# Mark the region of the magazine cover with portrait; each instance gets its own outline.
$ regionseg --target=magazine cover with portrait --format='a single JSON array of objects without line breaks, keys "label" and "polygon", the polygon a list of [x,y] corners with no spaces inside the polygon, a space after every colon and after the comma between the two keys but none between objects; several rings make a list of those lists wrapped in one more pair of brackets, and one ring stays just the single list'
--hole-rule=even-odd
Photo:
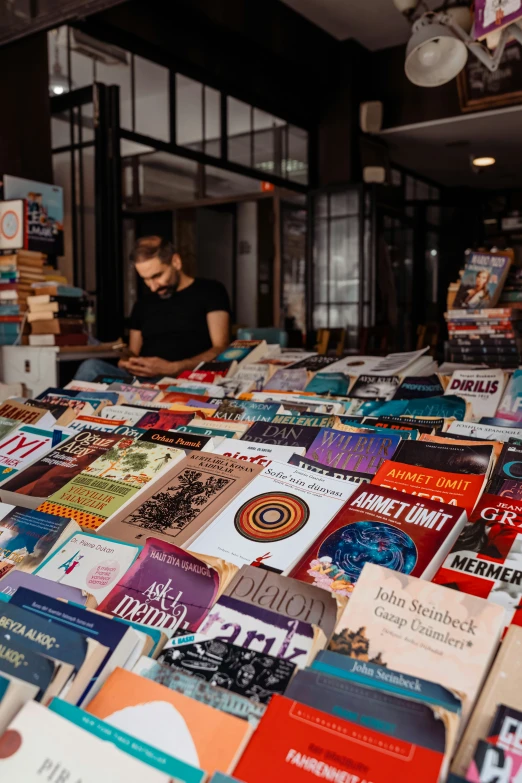
[{"label": "magazine cover with portrait", "polygon": [[508,271],[512,261],[512,254],[507,252],[501,253],[481,253],[475,252],[469,254],[453,306],[454,309],[481,309],[494,308],[498,301],[507,276]]}]

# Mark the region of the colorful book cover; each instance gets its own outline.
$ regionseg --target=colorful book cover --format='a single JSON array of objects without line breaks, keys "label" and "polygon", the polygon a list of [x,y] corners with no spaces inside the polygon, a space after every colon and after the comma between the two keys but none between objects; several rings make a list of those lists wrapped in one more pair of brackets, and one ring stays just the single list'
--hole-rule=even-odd
[{"label": "colorful book cover", "polygon": [[155,429],[168,431],[177,429],[180,426],[189,424],[194,417],[193,413],[174,412],[167,409],[159,409],[155,411],[148,411],[137,421],[135,426],[142,429]]},{"label": "colorful book cover", "polygon": [[[288,698],[275,696],[270,703],[260,724],[234,770],[234,775],[240,780],[250,783],[266,783],[267,775],[273,780],[295,783],[308,783],[319,773],[324,780],[367,781],[374,783],[389,783],[394,780],[403,783],[438,783],[444,752],[421,747],[379,731],[370,726],[361,726],[342,717],[332,716]],[[267,748],[271,749],[267,764]]]},{"label": "colorful book cover", "polygon": [[67,540],[59,550],[49,556],[35,572],[41,577],[78,588],[96,597],[98,603],[109,594],[121,577],[130,567],[140,552],[141,547],[87,533],[77,533]]},{"label": "colorful book cover", "polygon": [[107,433],[103,434],[90,430],[84,430],[57,446],[47,454],[4,483],[0,489],[0,495],[4,500],[3,491],[41,498],[46,498],[62,487],[75,476],[97,459],[101,455],[112,449],[122,440],[122,436]]},{"label": "colorful book cover", "polygon": [[196,700],[229,714],[247,721],[256,727],[265,710],[264,705],[219,686],[210,684],[199,677],[174,669],[167,665],[162,664],[143,655],[134,667],[133,672]]},{"label": "colorful book cover", "polygon": [[359,399],[380,400],[384,401],[391,400],[394,396],[400,383],[400,378],[396,375],[387,376],[379,375],[368,375],[362,374],[357,376],[355,382],[349,391],[350,398]]},{"label": "colorful book cover", "polygon": [[394,400],[405,400],[441,396],[444,394],[444,387],[438,375],[434,374],[429,376],[407,376],[402,380],[397,388],[393,397]]},{"label": "colorful book cover", "polygon": [[498,747],[509,750],[518,755],[522,755],[522,712],[501,703],[498,707],[494,718],[485,739]]},{"label": "colorful book cover", "polygon": [[123,425],[125,422],[123,419],[119,420],[112,420],[96,416],[79,415],[68,425],[70,430],[77,431],[82,431],[86,429],[93,430],[101,432],[114,433],[116,429]]},{"label": "colorful book cover", "polygon": [[366,563],[373,563],[403,573],[429,579],[434,575],[455,541],[466,519],[462,509],[407,495],[392,490],[365,484],[357,489],[290,571],[289,575],[295,579],[315,585],[339,595],[350,596]]},{"label": "colorful book cover", "polygon": [[135,439],[139,438],[147,431],[140,428],[127,425],[119,425],[112,431],[117,435],[121,435]]},{"label": "colorful book cover", "polygon": [[502,397],[506,381],[506,373],[500,369],[478,370],[459,370],[454,372],[444,394],[457,395],[462,397],[471,404],[473,418],[478,420],[482,417],[494,417]]},{"label": "colorful book cover", "polygon": [[254,443],[244,440],[239,441],[235,440],[234,443],[228,442],[221,443],[216,446],[213,451],[214,454],[220,454],[226,457],[245,461],[265,467],[275,461],[285,463],[289,462],[294,452],[303,453],[305,449],[297,449],[291,446],[282,446],[266,444]]},{"label": "colorful book cover", "polygon": [[318,372],[309,382],[305,388],[305,392],[321,395],[328,395],[345,396],[348,392],[350,385],[350,379],[345,373],[322,372]]},{"label": "colorful book cover", "polygon": [[289,446],[301,448],[308,448],[316,437],[317,431],[315,427],[307,426],[297,426],[279,425],[272,422],[256,422],[250,426],[241,439],[253,442],[266,443],[276,445]]},{"label": "colorful book cover", "polygon": [[446,395],[434,397],[427,397],[422,399],[396,400],[380,403],[367,412],[363,407],[358,411],[365,415],[376,417],[389,416],[389,417],[410,416],[448,418],[454,418],[458,420],[467,420],[471,414],[471,406],[461,397],[454,395]]},{"label": "colorful book cover", "polygon": [[508,442],[503,445],[501,453],[496,462],[488,484],[488,493],[493,494],[500,494],[502,491],[506,482],[511,481],[522,482],[522,447],[512,444]]},{"label": "colorful book cover", "polygon": [[498,300],[512,260],[511,255],[504,254],[474,252],[469,254],[453,305],[453,309],[473,309],[494,308]]},{"label": "colorful book cover", "polygon": [[483,490],[486,476],[461,473],[450,473],[444,470],[436,470],[424,467],[420,468],[409,464],[392,461],[383,464],[372,479],[371,486],[388,488],[422,498],[427,498],[439,503],[449,504],[465,510],[469,518]]},{"label": "colorful book cover", "polygon": [[333,429],[324,428],[319,431],[307,451],[305,456],[310,459],[332,468],[374,475],[385,461],[391,459],[401,441],[401,437],[393,433],[374,434],[362,433],[347,433]]},{"label": "colorful book cover", "polygon": [[493,783],[497,781],[503,783],[516,783],[522,777],[522,755],[496,746],[492,743],[483,740],[479,740],[471,763],[464,779],[470,783]]},{"label": "colorful book cover", "polygon": [[0,582],[0,594],[6,596],[9,601],[19,588],[25,588],[37,593],[41,596],[46,596],[52,598],[56,598],[75,603],[81,606],[85,605],[88,597],[77,588],[57,583],[39,576],[16,569],[12,569]]},{"label": "colorful book cover", "polygon": [[201,554],[217,555],[239,566],[247,564],[264,565],[281,572],[292,564],[297,554],[310,544],[354,491],[356,484],[337,480],[280,463],[273,463],[262,471],[191,544],[191,549]]},{"label": "colorful book cover", "polygon": [[321,629],[328,639],[332,635],[336,621],[338,604],[334,597],[326,592],[306,583],[267,570],[245,565],[235,575],[224,591],[224,595],[261,608],[266,608],[292,619],[315,625]]},{"label": "colorful book cover", "polygon": [[218,595],[220,578],[217,571],[198,558],[172,544],[159,539],[148,538],[137,559],[100,604],[98,609],[108,614],[173,632],[180,630],[196,631],[206,618]]},{"label": "colorful book cover", "polygon": [[395,739],[413,743],[418,746],[430,749],[439,753],[444,753],[446,748],[446,727],[434,708],[423,703],[377,689],[367,687],[330,674],[310,669],[296,673],[285,694],[286,697],[335,717],[346,718],[361,726],[369,726]]},{"label": "colorful book cover", "polygon": [[272,656],[260,651],[244,648],[223,640],[205,639],[201,634],[191,637],[173,638],[168,641],[159,656],[158,661],[184,673],[251,699],[256,703],[267,704],[274,695],[284,693],[296,669],[296,665],[290,661]]},{"label": "colorful book cover", "polygon": [[53,431],[27,426],[21,426],[0,441],[0,482],[9,476],[12,476],[43,455],[53,447]]},{"label": "colorful book cover", "polygon": [[176,432],[205,436],[206,437],[217,437],[234,438],[234,431],[231,430],[219,429],[215,427],[209,426],[202,422],[202,427],[199,427],[191,425],[182,425],[173,430]]},{"label": "colorful book cover", "polygon": [[122,438],[113,448],[103,454],[85,470],[52,495],[37,508],[42,511],[54,514],[67,515],[75,519],[82,528],[96,529],[146,485],[166,471],[184,456],[183,451],[158,443]]},{"label": "colorful book cover", "polygon": [[200,435],[186,434],[182,434],[176,431],[167,431],[152,429],[144,430],[138,441],[167,446],[173,449],[182,450],[186,454],[192,451],[212,451],[212,438]]},{"label": "colorful book cover", "polygon": [[[513,421],[522,422],[522,369],[516,369],[513,373],[510,378],[503,396],[496,412],[496,416],[501,419],[508,419]],[[495,411],[482,415],[486,416],[495,417]]]},{"label": "colorful book cover", "polygon": [[[204,771],[187,764],[172,756],[161,751],[155,746],[142,742],[135,737],[97,718],[81,709],[58,698],[54,698],[49,705],[49,710],[103,741],[111,743],[118,749],[146,765],[156,769],[180,783],[202,783],[205,777]],[[148,778],[146,769],[143,769],[144,779]]]},{"label": "colorful book cover", "polygon": [[0,775],[3,780],[13,780],[35,783],[42,780],[44,775],[56,779],[80,781],[84,783],[100,783],[107,775],[107,770],[117,770],[118,778],[128,783],[169,783],[171,776],[158,770],[115,747],[113,743],[97,737],[90,732],[37,703],[28,701],[12,721],[2,739],[2,754],[0,758]]},{"label": "colorful book cover", "polygon": [[265,607],[247,603],[235,598],[222,595],[199,627],[200,633],[209,638],[226,641],[247,649],[257,649],[261,642],[263,652],[296,664],[299,667],[305,667],[313,658],[316,632],[312,624],[288,617]]},{"label": "colorful book cover", "polygon": [[266,345],[263,341],[249,340],[235,340],[222,352],[216,357],[215,362],[225,362],[230,363],[234,361],[241,362],[248,358],[252,360],[254,352],[259,353],[256,350],[259,346]]},{"label": "colorful book cover", "polygon": [[494,445],[479,443],[436,442],[436,436],[426,436],[434,439],[432,440],[402,441],[390,459],[394,462],[404,463],[418,467],[426,467],[434,470],[465,474],[484,475],[488,473],[490,464],[494,451]]},{"label": "colorful book cover", "polygon": [[256,421],[271,422],[279,411],[281,406],[276,403],[267,403],[227,399],[222,402],[216,410],[213,418],[225,420]]},{"label": "colorful book cover", "polygon": [[328,648],[334,652],[401,671],[407,675],[424,677],[456,691],[463,697],[463,722],[467,720],[496,650],[504,624],[504,609],[481,598],[455,592],[435,584],[374,564],[366,563],[341,618]]},{"label": "colorful book cover", "polygon": [[142,403],[153,402],[159,393],[157,389],[144,387],[121,383],[113,383],[108,387],[108,391],[113,392],[117,392],[119,396],[124,398],[127,403]]},{"label": "colorful book cover", "polygon": [[226,507],[229,503],[263,469],[260,465],[203,452],[193,452],[177,465],[175,471],[159,481],[152,496],[145,500],[138,497],[103,527],[103,534],[125,541],[141,544],[147,536],[153,536],[170,542],[178,546],[186,547],[191,540]]},{"label": "colorful book cover", "polygon": [[490,600],[504,608],[506,623],[522,624],[522,569],[519,562],[522,543],[522,502],[502,496],[483,494],[472,515],[433,580],[435,583]]},{"label": "colorful book cover", "polygon": [[400,416],[369,416],[363,417],[363,425],[367,424],[371,424],[378,427],[390,429],[398,429],[415,430],[419,433],[433,434],[443,428],[446,422],[445,418],[441,417],[425,416],[417,416],[419,415],[410,416],[401,414]]},{"label": "colorful book cover", "polygon": [[16,422],[33,426],[40,422],[40,427],[52,426],[55,422],[54,417],[45,410],[35,408],[14,400],[9,399],[0,404],[0,419],[5,418],[17,421]]},{"label": "colorful book cover", "polygon": [[122,669],[118,669],[109,676],[103,687],[86,708],[89,713],[184,762],[211,774],[218,770],[231,771],[238,756],[251,733],[251,728],[247,722],[213,708],[154,682]]},{"label": "colorful book cover", "polygon": [[328,467],[320,463],[306,457],[301,457],[298,453],[294,453],[288,461],[288,464],[294,465],[302,469],[317,473],[337,479],[350,481],[357,484],[364,483],[369,483],[372,479],[372,474],[346,470],[336,468]]},{"label": "colorful book cover", "polygon": [[15,637],[10,639],[6,638],[2,646],[2,655],[0,659],[0,674],[7,678],[14,678],[38,687],[35,701],[41,701],[50,685],[58,670],[57,662],[50,657],[46,657],[45,651],[36,652],[23,644],[23,639]]},{"label": "colorful book cover", "polygon": [[0,578],[5,576],[14,567],[32,570],[42,563],[71,522],[70,518],[56,516],[7,504],[0,503]]},{"label": "colorful book cover", "polygon": [[303,412],[296,416],[280,414],[274,417],[273,422],[276,424],[281,424],[293,426],[311,426],[321,428],[333,427],[336,420],[335,416],[318,415],[315,413],[311,413]]},{"label": "colorful book cover", "polygon": [[298,368],[293,365],[286,368],[279,368],[266,382],[264,386],[264,390],[281,391],[304,391],[310,379],[310,372],[305,368]]}]

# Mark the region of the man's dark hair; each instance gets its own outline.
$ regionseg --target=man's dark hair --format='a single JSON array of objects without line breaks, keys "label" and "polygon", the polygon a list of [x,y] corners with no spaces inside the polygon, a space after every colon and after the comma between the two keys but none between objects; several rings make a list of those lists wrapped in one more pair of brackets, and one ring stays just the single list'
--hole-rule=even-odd
[{"label": "man's dark hair", "polygon": [[133,264],[152,259],[157,257],[162,264],[170,264],[175,251],[172,242],[158,236],[147,236],[137,240],[130,257]]}]

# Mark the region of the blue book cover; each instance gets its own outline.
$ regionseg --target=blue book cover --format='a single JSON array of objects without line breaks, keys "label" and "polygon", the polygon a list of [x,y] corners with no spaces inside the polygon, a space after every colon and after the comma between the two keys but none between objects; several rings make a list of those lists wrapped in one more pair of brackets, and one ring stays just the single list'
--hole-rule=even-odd
[{"label": "blue book cover", "polygon": [[25,682],[38,686],[39,690],[35,700],[39,701],[46,692],[56,673],[56,663],[44,653],[36,652],[23,644],[23,639],[13,638],[0,643],[0,649],[2,653],[0,657],[0,671],[6,675],[17,678]]},{"label": "blue book cover", "polygon": [[347,394],[350,384],[350,378],[341,373],[317,373],[307,385],[304,390],[307,392],[312,392],[320,395],[325,394],[329,394],[343,396]]},{"label": "blue book cover", "polygon": [[[205,772],[165,753],[159,747],[154,747],[85,711],[58,698],[54,698],[49,705],[49,709],[82,729],[103,741],[110,742],[119,750],[133,757],[143,763],[164,773],[174,780],[180,783],[202,783],[205,777]],[[144,781],[148,778],[144,772]]]},{"label": "blue book cover", "polygon": [[313,670],[348,680],[366,687],[373,688],[399,696],[417,700],[437,706],[441,706],[450,711],[460,714],[462,705],[461,701],[454,692],[436,683],[389,669],[378,664],[355,659],[327,650],[320,650],[310,668]]},{"label": "blue book cover", "polygon": [[13,568],[23,563],[24,567],[37,568],[49,554],[63,533],[71,522],[70,518],[57,516],[34,510],[30,510],[17,506],[1,504],[1,510],[8,509],[7,513],[0,518],[0,577],[5,575]]},{"label": "blue book cover", "polygon": [[462,398],[455,395],[446,395],[442,397],[431,397],[419,399],[401,400],[393,400],[388,402],[380,403],[370,411],[364,407],[368,404],[364,402],[360,410],[364,415],[380,416],[409,416],[454,418],[460,421],[464,420],[466,413],[466,401]]}]

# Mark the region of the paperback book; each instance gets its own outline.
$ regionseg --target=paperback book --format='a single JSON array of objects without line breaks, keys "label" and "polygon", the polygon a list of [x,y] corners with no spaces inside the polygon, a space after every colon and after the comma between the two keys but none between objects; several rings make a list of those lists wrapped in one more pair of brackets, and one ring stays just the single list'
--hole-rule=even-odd
[{"label": "paperback book", "polygon": [[498,301],[512,261],[511,255],[506,254],[486,253],[475,252],[468,255],[460,285],[453,304],[453,309],[473,309],[494,308]]},{"label": "paperback book", "polygon": [[295,426],[262,422],[256,422],[250,426],[241,439],[253,442],[284,446],[288,446],[307,449],[313,442],[317,434],[316,428],[311,426]]},{"label": "paperback book", "polygon": [[49,451],[57,443],[61,442],[61,437],[56,441],[56,434],[50,430],[45,430],[25,425],[17,428],[0,441],[0,482],[12,476]]},{"label": "paperback book", "polygon": [[357,376],[355,382],[351,387],[349,391],[350,398],[358,399],[381,400],[391,400],[395,395],[400,383],[400,378],[396,375],[385,376],[379,375],[366,375],[362,374]]},{"label": "paperback book", "polygon": [[267,403],[230,399],[223,401],[216,410],[213,418],[225,420],[256,421],[271,422],[279,411],[281,406],[276,403]]},{"label": "paperback book", "polygon": [[340,595],[350,596],[366,563],[373,563],[403,573],[426,579],[432,578],[455,542],[466,521],[466,516],[462,509],[424,499],[418,499],[400,492],[365,484],[358,488],[289,572],[289,576]]},{"label": "paperback book", "polygon": [[267,444],[263,444],[243,440],[234,442],[226,441],[221,443],[214,448],[213,453],[222,455],[226,457],[247,462],[265,467],[274,461],[279,462],[288,463],[293,454],[304,454],[304,448],[299,449],[291,446],[282,446]]},{"label": "paperback book", "polygon": [[500,369],[494,370],[460,370],[453,373],[444,394],[457,395],[462,397],[471,404],[473,418],[478,420],[482,417],[491,417],[495,415],[503,394],[506,381],[506,373]]},{"label": "paperback book", "polygon": [[495,411],[489,414],[483,415],[496,416],[501,419],[506,419],[522,423],[522,370],[516,369],[512,374],[507,385],[505,392],[499,405],[495,415]]},{"label": "paperback book", "polygon": [[305,456],[328,467],[374,475],[385,461],[391,459],[401,441],[401,436],[391,433],[346,433],[333,429],[324,428],[319,431],[307,451]]},{"label": "paperback book", "polygon": [[434,374],[430,376],[408,376],[404,377],[397,388],[393,397],[394,400],[416,399],[427,397],[434,397],[443,395],[445,387],[441,376]]},{"label": "paperback book", "polygon": [[357,484],[364,483],[369,483],[372,479],[373,474],[346,470],[326,466],[321,463],[306,457],[301,457],[298,453],[294,453],[288,461],[288,463],[296,466],[304,470],[306,470],[340,480],[346,480]]}]

